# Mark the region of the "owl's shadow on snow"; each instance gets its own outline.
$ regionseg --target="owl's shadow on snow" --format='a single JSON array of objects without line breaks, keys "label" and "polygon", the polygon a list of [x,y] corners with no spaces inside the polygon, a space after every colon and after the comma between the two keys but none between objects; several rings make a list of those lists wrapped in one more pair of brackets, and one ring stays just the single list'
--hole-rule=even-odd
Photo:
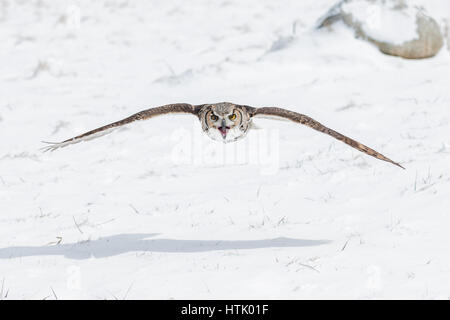
[{"label": "owl's shadow on snow", "polygon": [[0,259],[7,259],[34,256],[41,256],[52,255],[63,256],[70,259],[104,258],[130,252],[143,253],[147,252],[178,253],[190,253],[216,251],[273,248],[300,247],[315,246],[325,244],[331,242],[328,240],[310,240],[287,238],[280,238],[257,240],[191,240],[169,239],[155,238],[157,239],[147,239],[157,236],[157,232],[152,234],[121,234],[78,243],[61,243],[56,245],[36,246],[23,246],[0,248]]}]

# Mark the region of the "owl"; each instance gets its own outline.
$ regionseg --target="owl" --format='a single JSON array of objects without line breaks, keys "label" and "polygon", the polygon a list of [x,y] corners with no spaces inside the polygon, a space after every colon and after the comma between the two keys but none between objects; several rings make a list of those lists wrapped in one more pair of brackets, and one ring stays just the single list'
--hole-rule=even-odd
[{"label": "owl", "polygon": [[242,138],[246,135],[252,125],[252,118],[246,107],[224,102],[225,103],[220,103],[202,106],[197,113],[202,126],[202,129],[211,139],[225,143],[232,142]]},{"label": "owl", "polygon": [[89,140],[108,133],[117,128],[135,121],[148,119],[166,114],[174,114],[179,113],[195,115],[201,123],[202,129],[211,139],[225,143],[233,142],[245,137],[249,130],[253,127],[252,120],[259,117],[272,118],[291,121],[295,123],[301,124],[328,135],[370,156],[393,164],[404,169],[404,167],[376,151],[363,144],[327,127],[308,116],[296,112],[281,108],[275,107],[263,107],[259,108],[226,102],[212,104],[194,105],[183,103],[171,104],[148,109],[134,114],[124,119],[111,123],[58,143],[46,142],[49,145],[43,148],[44,151],[53,151],[60,148],[83,141]]}]

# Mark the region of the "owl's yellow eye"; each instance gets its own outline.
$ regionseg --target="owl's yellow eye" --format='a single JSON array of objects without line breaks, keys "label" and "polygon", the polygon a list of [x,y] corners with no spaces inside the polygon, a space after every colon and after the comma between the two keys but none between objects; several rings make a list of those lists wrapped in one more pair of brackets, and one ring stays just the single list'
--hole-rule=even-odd
[{"label": "owl's yellow eye", "polygon": [[211,116],[211,120],[216,121],[218,120],[218,116],[217,116],[213,114]]},{"label": "owl's yellow eye", "polygon": [[236,119],[236,114],[233,114],[229,116],[229,119],[233,121]]}]

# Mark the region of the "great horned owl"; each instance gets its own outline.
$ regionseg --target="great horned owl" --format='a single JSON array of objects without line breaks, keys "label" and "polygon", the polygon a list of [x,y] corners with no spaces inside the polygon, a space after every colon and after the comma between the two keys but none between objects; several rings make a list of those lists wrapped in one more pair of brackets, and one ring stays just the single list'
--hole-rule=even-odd
[{"label": "great horned owl", "polygon": [[244,137],[252,125],[252,117],[248,110],[248,107],[240,106],[225,102],[209,105],[205,105],[200,108],[198,112],[198,117],[201,122],[203,131],[211,138],[217,141],[221,141],[225,143],[235,141]]},{"label": "great horned owl", "polygon": [[49,146],[44,147],[44,151],[52,151],[65,146],[94,138],[107,133],[116,128],[138,120],[145,120],[164,114],[183,113],[196,115],[201,122],[203,130],[211,139],[225,143],[232,142],[244,137],[252,126],[252,119],[258,117],[267,117],[288,120],[308,126],[316,130],[329,135],[364,153],[381,160],[389,162],[404,169],[399,163],[395,162],[374,150],[366,146],[359,142],[337,132],[323,125],[317,121],[305,115],[284,109],[275,107],[266,107],[258,108],[226,102],[212,104],[194,105],[182,103],[166,105],[145,110],[132,115],[126,118],[98,128],[58,143],[45,142],[49,144]]}]

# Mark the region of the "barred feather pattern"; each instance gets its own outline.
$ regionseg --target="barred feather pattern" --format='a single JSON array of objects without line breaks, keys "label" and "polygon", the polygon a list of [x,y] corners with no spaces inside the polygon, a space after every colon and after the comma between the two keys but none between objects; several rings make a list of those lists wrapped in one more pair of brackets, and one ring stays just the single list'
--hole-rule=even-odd
[{"label": "barred feather pattern", "polygon": [[134,114],[121,120],[114,122],[79,135],[63,141],[54,143],[52,142],[43,142],[50,145],[43,148],[44,152],[49,151],[53,151],[60,148],[83,141],[89,140],[107,134],[116,128],[130,123],[135,121],[146,120],[160,115],[178,113],[196,114],[199,108],[189,104],[179,103],[177,104],[171,104],[148,109]]},{"label": "barred feather pattern", "polygon": [[386,161],[395,165],[403,169],[406,169],[398,163],[390,159],[378,152],[361,143],[346,136],[338,132],[323,125],[317,121],[308,116],[284,109],[275,107],[270,107],[256,108],[250,107],[249,111],[250,111],[253,116],[273,116],[287,119],[307,126],[313,128],[313,129],[326,134],[364,153],[376,158],[380,160]]}]

